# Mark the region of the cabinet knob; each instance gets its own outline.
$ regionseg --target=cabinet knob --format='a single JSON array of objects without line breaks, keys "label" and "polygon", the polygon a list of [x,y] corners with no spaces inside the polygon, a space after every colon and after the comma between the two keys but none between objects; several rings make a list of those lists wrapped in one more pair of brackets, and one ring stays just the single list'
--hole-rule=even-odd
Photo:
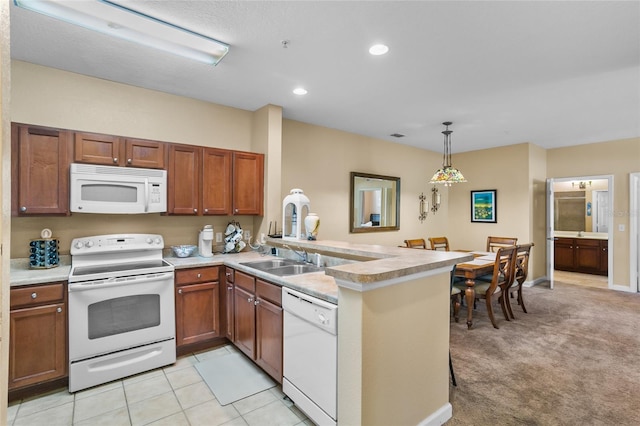
[{"label": "cabinet knob", "polygon": [[31,294],[31,298],[34,299],[38,298],[37,297],[37,293],[35,292],[34,292]]},{"label": "cabinet knob", "polygon": [[226,276],[229,277],[231,276],[231,273],[230,272],[226,272]]},{"label": "cabinet knob", "polygon": [[197,276],[197,278],[201,278],[201,273],[198,273]]},{"label": "cabinet knob", "polygon": [[208,209],[206,207],[204,210],[205,213],[208,213]]},{"label": "cabinet knob", "polygon": [[62,308],[60,307],[58,307],[57,310],[58,313],[61,313],[62,312]]},{"label": "cabinet knob", "polygon": [[128,160],[127,158],[127,163],[130,164],[132,164],[132,160],[130,157]]},{"label": "cabinet knob", "polygon": [[233,290],[233,286],[229,285],[228,287],[227,285],[227,290],[229,291]]},{"label": "cabinet knob", "polygon": [[258,306],[257,305],[261,302],[259,300],[255,300],[254,305]]},{"label": "cabinet knob", "polygon": [[25,212],[27,211],[27,207],[26,206],[22,206],[21,208],[20,206],[20,210],[21,212]]},{"label": "cabinet knob", "polygon": [[113,158],[113,163],[118,163],[118,158],[116,157]]},{"label": "cabinet knob", "polygon": [[193,209],[194,213],[197,213],[198,212],[197,208],[195,208]]},{"label": "cabinet knob", "polygon": [[234,212],[237,213],[240,211],[236,208],[235,210],[234,208]]},{"label": "cabinet knob", "polygon": [[254,299],[250,297],[250,298],[247,299],[248,303],[252,303]]},{"label": "cabinet knob", "polygon": [[178,289],[178,293],[181,294],[182,294],[182,289]]}]

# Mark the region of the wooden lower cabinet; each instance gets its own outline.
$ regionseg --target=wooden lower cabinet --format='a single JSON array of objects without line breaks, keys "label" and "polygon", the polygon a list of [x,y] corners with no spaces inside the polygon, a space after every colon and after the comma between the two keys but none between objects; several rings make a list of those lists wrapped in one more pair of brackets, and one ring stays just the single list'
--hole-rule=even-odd
[{"label": "wooden lower cabinet", "polygon": [[281,304],[281,287],[256,278],[252,276],[235,270],[235,277],[233,291],[233,302],[234,334],[233,343],[244,353],[252,359],[266,372],[278,382],[282,383],[283,314]]},{"label": "wooden lower cabinet", "polygon": [[180,347],[213,339],[220,336],[219,291],[219,267],[204,267],[176,271],[175,305],[176,309],[176,347]]},{"label": "wooden lower cabinet", "polygon": [[554,245],[554,268],[557,270],[604,275],[608,275],[608,240],[581,238],[557,238]]},{"label": "wooden lower cabinet", "polygon": [[67,348],[67,314],[66,291],[65,283],[60,282],[42,285],[14,288],[10,290],[9,368],[9,377],[8,390],[15,389],[66,377],[68,373]]}]

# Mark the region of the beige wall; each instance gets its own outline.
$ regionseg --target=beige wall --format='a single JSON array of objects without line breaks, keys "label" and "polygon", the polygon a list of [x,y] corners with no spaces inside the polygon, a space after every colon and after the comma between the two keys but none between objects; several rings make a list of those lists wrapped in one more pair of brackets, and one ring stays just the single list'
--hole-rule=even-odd
[{"label": "beige wall", "polygon": [[[640,138],[632,138],[623,140],[582,145],[563,148],[551,149],[547,151],[547,177],[552,178],[587,176],[612,175],[614,180],[613,189],[614,204],[612,209],[613,219],[613,281],[615,285],[629,286],[629,269],[630,265],[629,250],[630,245],[629,234],[629,218],[630,214],[629,193],[629,173],[640,172]],[[624,225],[624,231],[618,231],[620,225]]]},{"label": "beige wall", "polygon": [[11,80],[9,28],[10,13],[9,12],[9,1],[1,1],[0,6],[0,149],[2,153],[0,165],[0,173],[2,177],[0,188],[0,213],[1,217],[0,232],[0,242],[2,246],[0,253],[0,304],[0,366],[0,423],[4,422],[7,416],[8,356],[9,330],[9,272],[9,261],[11,253],[10,240],[10,227],[11,223],[10,210],[10,175],[11,162],[10,149],[10,84]]},{"label": "beige wall", "polygon": [[[287,195],[292,188],[301,188],[310,199],[311,210],[320,216],[319,239],[348,241],[353,243],[376,244],[393,246],[402,245],[405,239],[445,235],[448,226],[447,191],[442,192],[442,208],[434,215],[430,214],[422,224],[419,220],[419,194],[430,195],[431,185],[427,184],[435,170],[441,166],[442,154],[332,129],[284,119],[283,128],[282,169],[282,193]],[[349,207],[350,175],[352,171],[399,177],[401,181],[400,231],[350,234],[349,229]],[[277,220],[280,228],[282,219],[280,199],[280,210],[268,220]]]}]

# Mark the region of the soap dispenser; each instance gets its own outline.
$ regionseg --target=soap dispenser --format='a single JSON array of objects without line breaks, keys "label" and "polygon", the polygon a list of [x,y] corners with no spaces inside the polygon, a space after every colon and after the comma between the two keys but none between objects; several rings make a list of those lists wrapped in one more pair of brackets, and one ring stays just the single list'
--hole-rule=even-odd
[{"label": "soap dispenser", "polygon": [[198,246],[199,256],[204,257],[213,257],[212,244],[214,236],[214,233],[212,225],[205,225],[199,233],[199,242]]}]

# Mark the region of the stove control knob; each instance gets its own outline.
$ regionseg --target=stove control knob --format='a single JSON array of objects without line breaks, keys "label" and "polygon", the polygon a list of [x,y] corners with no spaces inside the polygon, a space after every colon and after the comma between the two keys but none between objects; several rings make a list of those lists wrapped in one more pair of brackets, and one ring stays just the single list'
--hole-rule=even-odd
[{"label": "stove control knob", "polygon": [[86,247],[89,248],[94,246],[94,242],[91,240],[90,240],[86,242]]},{"label": "stove control knob", "polygon": [[152,238],[148,237],[147,236],[146,241],[148,244],[152,244],[153,242]]},{"label": "stove control knob", "polygon": [[75,244],[75,248],[80,249],[84,246],[83,242],[81,241],[77,241]]},{"label": "stove control knob", "polygon": [[160,238],[157,238],[154,240],[155,244],[161,244],[161,242]]}]

